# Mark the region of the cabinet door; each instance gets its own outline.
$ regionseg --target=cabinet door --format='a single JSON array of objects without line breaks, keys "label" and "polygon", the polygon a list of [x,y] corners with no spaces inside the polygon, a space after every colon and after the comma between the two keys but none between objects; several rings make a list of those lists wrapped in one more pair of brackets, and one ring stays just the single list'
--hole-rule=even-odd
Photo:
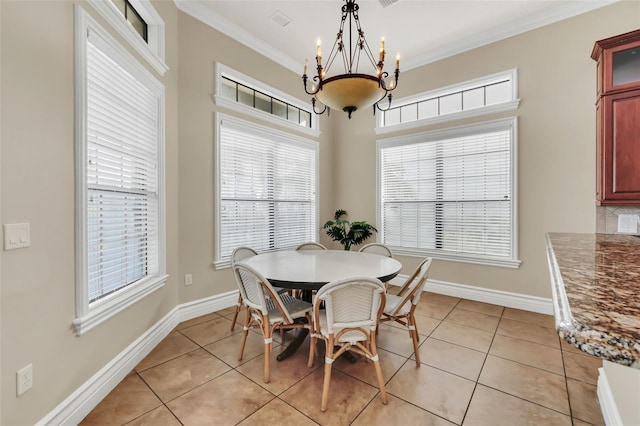
[{"label": "cabinet door", "polygon": [[601,99],[600,113],[601,149],[599,153],[600,159],[602,186],[600,193],[601,205],[630,204],[640,204],[640,90],[605,96]]}]

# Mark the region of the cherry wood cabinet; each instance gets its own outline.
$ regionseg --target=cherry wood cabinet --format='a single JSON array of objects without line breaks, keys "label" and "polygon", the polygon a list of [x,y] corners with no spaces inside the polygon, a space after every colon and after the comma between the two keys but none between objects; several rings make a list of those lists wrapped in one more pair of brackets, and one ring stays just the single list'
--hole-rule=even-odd
[{"label": "cherry wood cabinet", "polygon": [[598,96],[596,104],[597,154],[597,205],[640,205],[640,30],[638,30],[596,42],[591,56],[597,63],[597,92]]}]

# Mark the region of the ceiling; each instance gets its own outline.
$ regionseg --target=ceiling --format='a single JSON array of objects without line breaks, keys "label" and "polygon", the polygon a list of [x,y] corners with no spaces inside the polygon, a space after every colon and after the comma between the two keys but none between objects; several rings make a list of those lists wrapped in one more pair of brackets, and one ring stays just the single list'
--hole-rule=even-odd
[{"label": "ceiling", "polygon": [[[497,1],[475,0],[397,0],[359,0],[361,25],[370,46],[375,54],[383,35],[387,52],[387,71],[393,68],[393,59],[398,52],[401,56],[401,69],[405,71],[431,62],[610,4],[617,0],[507,0]],[[313,64],[316,51],[316,41],[319,37],[323,42],[323,51],[327,55],[339,28],[343,0],[301,0],[279,1],[257,0],[173,0],[180,9],[296,72],[301,74],[305,58]],[[277,21],[282,19],[291,21],[283,26]],[[393,3],[385,8],[381,3]]]}]

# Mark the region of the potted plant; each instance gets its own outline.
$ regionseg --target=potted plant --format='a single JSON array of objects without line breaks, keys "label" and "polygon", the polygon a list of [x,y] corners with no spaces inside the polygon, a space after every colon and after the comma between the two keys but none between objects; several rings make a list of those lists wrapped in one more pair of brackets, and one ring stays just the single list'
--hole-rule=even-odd
[{"label": "potted plant", "polygon": [[335,212],[334,219],[326,222],[323,226],[328,236],[332,238],[333,241],[339,241],[343,246],[346,251],[350,250],[351,246],[362,244],[365,240],[371,236],[373,232],[378,232],[376,228],[365,221],[357,221],[351,222],[342,218],[342,217],[347,215],[347,211],[340,209]]}]

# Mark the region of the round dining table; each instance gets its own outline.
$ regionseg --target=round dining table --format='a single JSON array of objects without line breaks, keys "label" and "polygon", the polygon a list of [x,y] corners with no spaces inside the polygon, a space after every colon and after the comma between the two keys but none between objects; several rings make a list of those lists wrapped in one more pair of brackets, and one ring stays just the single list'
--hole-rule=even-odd
[{"label": "round dining table", "polygon": [[244,260],[239,263],[248,265],[262,274],[273,286],[291,289],[310,290],[317,290],[327,283],[338,280],[357,277],[375,277],[384,282],[391,280],[400,272],[403,264],[392,258],[376,254],[339,250],[290,250],[262,253]]},{"label": "round dining table", "polygon": [[[389,257],[376,254],[338,250],[292,250],[262,253],[238,262],[240,264],[245,264],[253,268],[263,275],[273,286],[291,289],[304,290],[307,294],[312,290],[318,290],[324,285],[330,282],[343,279],[361,277],[375,277],[384,282],[391,280],[400,272],[402,265],[399,261]],[[276,357],[279,362],[292,355],[302,343],[308,334],[308,329],[298,329],[294,340]],[[356,359],[350,354],[344,353],[352,363]]]}]

